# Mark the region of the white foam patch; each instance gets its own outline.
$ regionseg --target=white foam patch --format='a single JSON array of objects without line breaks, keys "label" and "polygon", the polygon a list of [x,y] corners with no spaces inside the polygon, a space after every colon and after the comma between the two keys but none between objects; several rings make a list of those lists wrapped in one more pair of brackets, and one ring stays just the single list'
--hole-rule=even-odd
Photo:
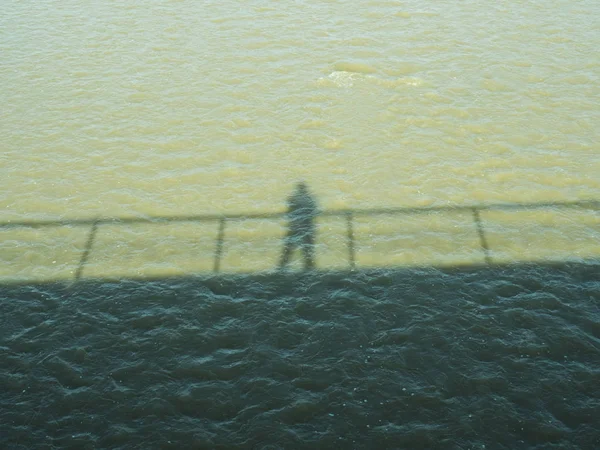
[{"label": "white foam patch", "polygon": [[409,77],[390,79],[381,78],[373,75],[346,71],[334,71],[325,78],[320,78],[317,84],[334,86],[344,88],[349,88],[360,82],[369,82],[378,85],[390,88],[405,86],[420,86],[424,83],[422,79],[413,77]]},{"label": "white foam patch", "polygon": [[346,71],[334,71],[328,77],[336,86],[341,87],[347,88],[352,87],[357,80],[367,77],[363,74]]}]

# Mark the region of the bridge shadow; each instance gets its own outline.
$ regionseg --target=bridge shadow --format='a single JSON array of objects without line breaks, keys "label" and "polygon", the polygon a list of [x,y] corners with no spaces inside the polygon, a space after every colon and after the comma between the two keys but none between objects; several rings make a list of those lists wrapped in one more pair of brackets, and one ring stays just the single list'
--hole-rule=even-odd
[{"label": "bridge shadow", "polygon": [[[564,399],[589,399],[596,394],[593,371],[583,372],[584,363],[598,360],[600,282],[599,201],[503,204],[384,209],[320,211],[304,187],[299,186],[289,199],[286,213],[93,219],[1,223],[3,273],[16,276],[0,284],[0,362],[6,368],[0,378],[11,407],[4,413],[10,432],[24,443],[36,439],[34,430],[43,430],[45,442],[54,433],[54,444],[83,436],[98,436],[98,442],[68,441],[79,448],[110,447],[129,441],[137,444],[157,432],[163,441],[169,430],[177,430],[174,441],[194,442],[198,435],[183,437],[179,430],[203,428],[208,423],[234,423],[237,429],[252,429],[252,436],[221,431],[244,443],[225,448],[262,447],[267,433],[279,446],[286,438],[290,448],[314,448],[314,444],[277,434],[281,423],[298,423],[306,430],[326,430],[332,437],[324,448],[338,448],[340,434],[368,440],[376,448],[389,448],[391,435],[406,448],[423,447],[423,435],[410,433],[429,423],[446,423],[450,416],[470,417],[475,403],[478,414],[472,443],[494,430],[514,448],[521,437],[536,445],[549,440],[567,442],[580,422],[593,424],[588,405],[556,411],[553,405],[565,405]],[[522,416],[539,417],[541,397],[555,397],[547,407],[549,416],[571,425],[557,427],[551,436],[544,427],[534,435],[523,431]],[[274,249],[268,256],[249,232],[239,233],[239,224],[258,220],[257,230],[267,230]],[[327,239],[337,244],[337,264],[327,266],[321,252]],[[446,432],[427,427],[428,447],[448,441]],[[130,425],[133,417],[146,428],[138,436],[121,434],[122,424]],[[420,257],[427,244],[413,237],[433,235],[436,246],[426,259]],[[304,262],[297,271],[285,270],[298,250]],[[244,261],[246,273],[233,273],[235,257]],[[241,252],[230,255],[240,235],[245,241]],[[516,416],[498,427],[498,405],[504,417]],[[462,219],[448,222],[443,216],[458,213]],[[564,380],[559,388],[539,380]],[[287,221],[287,226],[267,227],[271,221]],[[364,428],[366,418],[371,422],[373,435]],[[381,423],[403,424],[394,428],[382,427]],[[213,440],[197,447],[215,448]],[[563,247],[554,245],[553,238],[566,242]],[[466,405],[459,414],[454,410],[459,403]],[[413,265],[393,264],[402,258]],[[536,221],[539,210],[545,222]],[[26,246],[30,237],[37,245]],[[143,272],[148,265],[158,270]]]},{"label": "bridge shadow", "polygon": [[[190,421],[195,431],[210,420],[231,421],[242,430],[252,424],[241,445],[222,445],[229,448],[261,447],[265,438],[254,434],[265,427],[271,434],[292,420],[309,429],[334,426],[335,435],[324,448],[336,448],[339,426],[325,422],[333,417],[358,430],[356,439],[376,440],[376,448],[391,448],[388,434],[372,436],[360,428],[368,414],[373,422],[403,423],[417,429],[421,423],[443,423],[459,404],[476,404],[486,415],[465,405],[463,416],[478,414],[474,434],[486,437],[497,421],[498,398],[508,405],[506,412],[520,407],[532,418],[540,411],[540,397],[551,395],[550,410],[566,398],[592,398],[597,392],[592,368],[586,373],[584,362],[597,361],[600,330],[596,316],[600,293],[600,260],[577,263],[475,265],[467,267],[286,272],[241,275],[217,274],[149,279],[91,280],[39,283],[5,286],[0,289],[0,334],[6,403],[18,399],[8,431],[27,442],[38,441],[38,427],[59,443],[81,430],[98,437],[102,447],[141,442],[144,436],[109,434],[136,419],[149,431],[156,430],[162,440],[169,429],[186,430]],[[594,425],[588,405],[562,411],[560,419],[579,427],[580,420]],[[406,448],[422,448],[422,436],[402,430],[392,442],[407,442]],[[572,440],[571,431],[558,431],[550,437],[541,431],[529,441]],[[516,413],[512,422],[502,422],[497,439],[518,428],[523,415]],[[426,446],[433,449],[448,436],[438,431]],[[295,410],[308,397],[325,406]],[[551,392],[539,380],[565,380]],[[314,443],[291,441],[290,448],[314,448]],[[173,438],[194,441],[190,430]],[[352,401],[368,410],[356,416]],[[230,439],[227,428],[213,439]],[[594,434],[584,427],[577,435]],[[92,419],[80,422],[85,412]],[[273,433],[278,446],[283,439]],[[200,448],[215,447],[209,441]]]}]

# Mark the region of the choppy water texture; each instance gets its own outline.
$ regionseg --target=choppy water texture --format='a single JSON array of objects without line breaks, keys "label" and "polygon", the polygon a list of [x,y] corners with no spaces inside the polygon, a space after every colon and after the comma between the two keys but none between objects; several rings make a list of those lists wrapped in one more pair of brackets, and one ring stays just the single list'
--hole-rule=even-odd
[{"label": "choppy water texture", "polygon": [[463,271],[391,271],[201,279],[178,279],[160,282],[83,283],[72,286],[46,285],[13,288],[3,293],[0,305],[0,362],[2,447],[13,449],[52,448],[109,448],[336,449],[438,448],[443,449],[592,449],[600,447],[598,416],[600,408],[600,278],[598,266],[576,265],[568,267],[525,266]]},{"label": "choppy water texture", "polygon": [[[461,1],[157,1],[4,0],[0,7],[0,281],[0,309],[0,447],[10,449],[289,448],[600,449],[600,290],[597,260],[600,255],[600,162],[598,151],[600,115],[600,4],[597,0]],[[430,207],[454,213],[354,217],[347,213],[319,217],[316,262],[318,270],[358,269],[350,272],[278,273],[234,276],[230,273],[276,269],[285,225],[263,221],[211,222],[205,227],[191,221],[129,225],[94,218],[281,213],[287,195],[304,179],[324,211]],[[451,207],[509,203],[545,204],[549,207],[515,211]],[[510,265],[483,268],[399,270],[399,266],[474,265],[485,261]],[[201,277],[126,282],[118,279],[205,273]],[[548,266],[547,260],[587,260],[587,264]],[[590,199],[587,209],[553,207]],[[40,220],[56,221],[44,227],[26,225]],[[205,275],[219,266],[219,278]]]},{"label": "choppy water texture", "polygon": [[479,202],[596,199],[600,198],[600,162],[597,153],[600,94],[600,34],[597,29],[600,6],[596,0],[562,0],[501,3],[474,1],[418,1],[296,2],[236,1],[82,2],[78,0],[4,1],[0,9],[0,54],[2,163],[0,181],[0,201],[5,219],[174,214],[277,210],[296,180],[303,179],[314,189],[324,208],[400,206]]}]

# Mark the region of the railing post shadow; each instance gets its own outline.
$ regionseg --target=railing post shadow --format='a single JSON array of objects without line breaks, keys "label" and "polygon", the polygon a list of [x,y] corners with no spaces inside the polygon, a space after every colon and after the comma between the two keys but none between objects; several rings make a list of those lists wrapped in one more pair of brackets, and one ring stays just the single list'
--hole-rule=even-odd
[{"label": "railing post shadow", "polygon": [[354,270],[355,268],[355,244],[354,240],[353,219],[353,214],[350,210],[346,213],[347,229],[347,241],[349,257],[349,264],[351,269]]},{"label": "railing post shadow", "polygon": [[220,269],[220,264],[222,255],[224,240],[226,218],[222,216],[219,220],[219,225],[216,245],[215,252],[213,272],[218,273]]},{"label": "railing post shadow", "polygon": [[479,237],[481,247],[484,254],[484,260],[487,265],[492,263],[490,255],[489,248],[485,235],[484,230],[479,211],[478,207],[472,207],[473,218]]},{"label": "railing post shadow", "polygon": [[88,238],[78,266],[75,275],[75,281],[79,281],[82,277],[85,264],[86,264],[92,249],[93,245],[97,232],[99,221],[95,220],[92,224]]}]

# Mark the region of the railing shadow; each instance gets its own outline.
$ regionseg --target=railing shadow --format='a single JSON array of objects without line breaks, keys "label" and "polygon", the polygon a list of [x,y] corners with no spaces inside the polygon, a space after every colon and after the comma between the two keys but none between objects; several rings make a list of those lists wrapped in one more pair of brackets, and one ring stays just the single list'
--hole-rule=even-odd
[{"label": "railing shadow", "polygon": [[[216,215],[193,215],[142,217],[106,217],[79,219],[31,221],[11,221],[0,223],[0,230],[21,229],[29,228],[38,229],[58,227],[86,227],[90,229],[72,281],[79,281],[85,278],[85,268],[93,251],[95,241],[104,226],[125,226],[137,224],[155,225],[169,223],[214,223],[217,227],[216,243],[214,243],[213,268],[211,276],[222,272],[222,260],[224,244],[227,238],[227,226],[233,222],[256,219],[267,219],[276,220],[286,218],[290,219],[290,232],[285,239],[294,238],[294,226],[301,230],[307,224],[295,225],[289,215],[295,211],[293,206],[286,212]],[[336,217],[344,220],[346,231],[346,254],[348,271],[356,270],[356,241],[354,233],[354,220],[359,217],[392,216],[404,216],[434,213],[447,213],[460,212],[470,214],[479,240],[482,258],[482,265],[493,265],[484,222],[481,217],[481,212],[494,211],[527,211],[545,209],[554,210],[577,210],[600,211],[600,201],[589,200],[587,201],[559,202],[479,204],[470,205],[390,208],[366,209],[352,209],[316,211],[316,206],[310,213],[313,218]],[[286,253],[292,245],[285,241],[281,267],[286,264]],[[309,256],[305,269],[312,269],[314,265]],[[311,246],[314,242],[314,235],[308,240]],[[301,206],[296,208],[307,207],[301,202]],[[308,232],[314,234],[314,228]]]}]

